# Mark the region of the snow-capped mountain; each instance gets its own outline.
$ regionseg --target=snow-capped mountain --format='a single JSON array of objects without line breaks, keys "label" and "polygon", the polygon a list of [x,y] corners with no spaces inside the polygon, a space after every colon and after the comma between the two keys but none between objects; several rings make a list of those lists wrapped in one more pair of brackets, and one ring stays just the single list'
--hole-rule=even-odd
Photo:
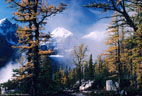
[{"label": "snow-capped mountain", "polygon": [[[67,46],[68,45],[69,46],[71,41],[74,41],[71,39],[75,39],[72,32],[71,32],[64,28],[60,27],[59,27],[55,29],[50,33],[52,38],[50,39],[50,44],[51,42],[52,46],[55,46],[62,47],[60,46],[65,44],[64,43],[68,42]],[[47,44],[49,43],[49,42],[40,42],[40,45],[46,45],[51,46]],[[47,35],[45,33],[42,35]]]},{"label": "snow-capped mountain", "polygon": [[16,30],[16,24],[12,24],[8,19],[4,18],[5,19],[0,20],[0,69],[3,65],[4,67],[8,61],[12,58],[14,57],[15,49],[12,48],[12,45],[15,45],[17,41],[16,34],[15,36]]},{"label": "snow-capped mountain", "polygon": [[59,27],[55,29],[51,32],[52,39],[51,37],[51,42],[55,44],[53,45],[57,46],[55,47],[58,48],[58,52],[61,54],[65,54],[66,53],[67,54],[72,51],[72,50],[74,46],[74,45],[78,45],[79,44],[78,40],[79,41],[73,33],[64,28],[60,27]]},{"label": "snow-capped mountain", "polygon": [[16,31],[17,27],[16,24],[12,24],[8,19],[4,18],[5,19],[0,20],[0,35],[4,37],[7,41],[8,42],[11,44],[15,44],[14,45],[17,43],[17,39],[15,33],[16,35]]},{"label": "snow-capped mountain", "polygon": [[66,38],[73,35],[72,32],[71,32],[64,28],[60,27],[59,27],[55,29],[51,32],[51,33],[54,39],[55,38]]},{"label": "snow-capped mountain", "polygon": [[74,66],[71,64],[73,64],[72,59],[73,59],[72,52],[75,45],[79,45],[79,41],[74,34],[70,31],[64,28],[60,27],[59,27],[55,29],[51,32],[52,39],[51,37],[50,43],[54,46],[54,52],[55,50],[57,54],[51,55],[50,57],[54,60],[58,62],[61,62],[64,67],[66,66],[70,66],[70,67]]}]

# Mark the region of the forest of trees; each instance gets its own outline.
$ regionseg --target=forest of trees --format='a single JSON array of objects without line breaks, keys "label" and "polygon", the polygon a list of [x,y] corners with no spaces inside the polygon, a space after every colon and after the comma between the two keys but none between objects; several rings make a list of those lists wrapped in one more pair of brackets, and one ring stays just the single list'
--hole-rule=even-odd
[{"label": "forest of trees", "polygon": [[[39,34],[44,31],[44,26],[48,17],[55,15],[65,10],[67,5],[62,3],[57,7],[53,5],[48,5],[46,0],[18,0],[20,1],[14,0],[6,0],[8,4],[11,8],[15,8],[16,12],[14,14],[14,19],[20,23],[22,23],[26,26],[19,26],[17,30],[17,36],[19,37],[18,41],[20,46],[12,46],[15,48],[20,48],[21,52],[26,53],[28,62],[25,65],[23,62],[23,56],[17,61],[22,66],[18,69],[13,70],[14,74],[13,75],[13,79],[7,82],[0,85],[7,90],[15,89],[14,93],[28,94],[31,96],[59,96],[55,95],[64,90],[70,90],[79,91],[79,87],[82,83],[82,80],[86,81],[90,80],[94,81],[93,85],[91,90],[105,90],[106,80],[112,80],[119,83],[119,87],[116,91],[125,90],[128,92],[128,96],[134,96],[138,95],[141,96],[142,92],[142,23],[142,0],[107,0],[103,2],[100,0],[95,0],[94,3],[87,5],[81,7],[90,8],[94,10],[99,10],[103,13],[110,11],[114,14],[108,17],[103,18],[112,18],[112,23],[108,27],[107,31],[108,37],[105,43],[109,48],[102,52],[95,61],[92,55],[94,53],[87,55],[87,47],[83,44],[74,47],[73,54],[74,58],[73,61],[77,68],[71,68],[68,66],[64,69],[61,67],[53,68],[56,70],[53,74],[51,64],[52,61],[48,58],[52,52],[52,50],[44,51],[40,50],[39,46],[39,42],[41,42],[41,38],[45,38],[47,40],[51,38],[50,34],[45,36]],[[74,86],[78,80],[79,83],[78,86]],[[98,95],[100,96],[110,96],[106,95]],[[93,96],[99,96],[94,94]],[[112,96],[116,95],[109,95]]]}]

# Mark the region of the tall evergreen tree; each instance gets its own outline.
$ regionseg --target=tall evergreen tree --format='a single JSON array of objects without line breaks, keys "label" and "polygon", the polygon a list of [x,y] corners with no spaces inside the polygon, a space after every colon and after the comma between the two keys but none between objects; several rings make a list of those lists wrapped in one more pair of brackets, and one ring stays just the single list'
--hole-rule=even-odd
[{"label": "tall evergreen tree", "polygon": [[88,63],[87,61],[85,65],[84,63],[83,70],[83,79],[85,80],[89,80],[90,79],[89,76],[89,68]]},{"label": "tall evergreen tree", "polygon": [[89,79],[92,80],[93,80],[94,76],[94,70],[93,66],[92,53],[89,58],[89,71],[88,69],[89,73]]}]

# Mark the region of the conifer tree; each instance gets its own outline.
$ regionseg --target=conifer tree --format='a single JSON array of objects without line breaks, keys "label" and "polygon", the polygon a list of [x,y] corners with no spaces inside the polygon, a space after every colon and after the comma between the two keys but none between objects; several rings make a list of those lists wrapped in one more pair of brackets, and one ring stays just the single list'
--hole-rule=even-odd
[{"label": "conifer tree", "polygon": [[[36,96],[39,94],[37,88],[38,90],[39,83],[38,85],[39,68],[39,63],[40,63],[39,59],[41,54],[47,54],[52,52],[50,50],[42,52],[39,48],[39,42],[41,29],[43,29],[43,25],[47,23],[44,21],[48,18],[47,17],[54,15],[63,10],[64,10],[65,5],[63,4],[61,4],[57,7],[53,5],[48,5],[46,1],[47,0],[19,0],[21,1],[13,0],[8,0],[8,3],[12,4],[9,7],[16,8],[17,12],[14,13],[15,17],[14,17],[17,21],[25,23],[25,27],[21,28],[19,27],[17,31],[19,36],[19,40],[20,46],[17,46],[17,48],[21,48],[24,50],[28,50],[28,61],[27,65],[31,64],[32,66],[33,64],[32,76],[33,80],[32,85],[32,90],[31,95]],[[47,37],[48,38],[50,38],[49,34]]]},{"label": "conifer tree", "polygon": [[39,76],[39,80],[40,84],[39,82],[41,88],[38,90],[40,90],[40,94],[42,95],[46,95],[52,93],[53,91],[52,90],[54,89],[52,77],[51,65],[51,61],[48,56],[49,55],[41,55],[41,60],[40,69]]},{"label": "conifer tree", "polygon": [[141,62],[142,58],[142,45],[141,40],[142,42],[141,38],[142,34],[142,27],[140,24],[137,31],[137,34],[133,35],[135,36],[135,39],[133,40],[135,44],[137,44],[137,46],[136,46],[132,49],[133,55],[133,64],[136,66],[133,66],[133,72],[134,70],[133,75],[134,73],[135,71],[135,73],[134,77],[136,74],[137,79],[136,77],[137,83],[137,87],[140,88],[142,87],[141,84],[142,86],[142,60]]},{"label": "conifer tree", "polygon": [[83,67],[83,79],[85,80],[89,80],[90,79],[89,76],[89,67],[88,62],[86,62]]},{"label": "conifer tree", "polygon": [[76,64],[77,69],[77,73],[79,81],[79,85],[81,85],[81,79],[83,78],[82,75],[83,77],[82,69],[86,55],[87,47],[84,47],[84,44],[79,45],[81,46],[76,47],[75,46],[73,51],[74,59],[73,59],[75,66]]},{"label": "conifer tree", "polygon": [[95,75],[102,75],[103,71],[103,66],[104,68],[103,64],[103,60],[101,56],[102,55],[99,55],[96,61],[94,66],[95,66],[94,70],[95,68]]},{"label": "conifer tree", "polygon": [[[97,0],[95,1],[93,2],[95,3],[85,6],[91,8],[95,8],[102,9],[103,12],[109,11],[113,11],[119,13],[119,16],[124,17],[125,25],[128,25],[136,32],[138,28],[136,23],[134,21],[132,17],[132,16],[129,15],[129,11],[130,12],[134,11],[134,8],[140,4],[136,3],[139,1],[140,3],[140,0],[107,0],[104,2],[99,1],[101,0]],[[120,21],[122,20],[118,21],[118,22],[122,22]],[[109,17],[114,17],[112,16],[111,16]]]},{"label": "conifer tree", "polygon": [[89,58],[89,71],[88,69],[89,73],[89,79],[92,80],[94,76],[94,74],[93,63],[92,58],[92,53]]},{"label": "conifer tree", "polygon": [[75,69],[76,68],[72,69],[71,69],[68,74],[69,82],[69,87],[72,88],[74,87],[72,86],[76,83],[77,79],[77,73]]},{"label": "conifer tree", "polygon": [[118,19],[117,18],[117,14],[115,14],[116,17],[114,17],[112,23],[113,21],[112,26],[108,27],[111,29],[109,30],[110,36],[107,42],[105,43],[109,45],[110,45],[108,50],[106,50],[108,53],[106,58],[110,66],[109,68],[110,72],[115,72],[113,73],[117,74],[119,84],[120,84],[121,72],[121,65],[122,67],[120,59],[121,58],[120,54],[121,56],[121,43],[120,39],[121,41],[120,33],[121,35],[119,28],[120,30],[120,28],[117,22]]},{"label": "conifer tree", "polygon": [[64,71],[60,66],[58,70],[55,74],[55,81],[57,84],[57,86],[59,90],[63,90],[65,85],[67,84],[67,79],[66,75]]}]

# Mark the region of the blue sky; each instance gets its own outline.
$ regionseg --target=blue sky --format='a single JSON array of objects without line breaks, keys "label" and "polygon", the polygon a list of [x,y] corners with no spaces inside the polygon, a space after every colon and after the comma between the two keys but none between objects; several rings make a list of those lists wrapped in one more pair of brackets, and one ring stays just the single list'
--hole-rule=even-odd
[{"label": "blue sky", "polygon": [[0,19],[6,18],[11,19],[11,18],[13,14],[14,10],[10,8],[8,8],[8,4],[4,1],[6,0],[1,0],[0,3]]},{"label": "blue sky", "polygon": [[[47,22],[49,22],[46,27],[47,30],[50,31],[51,31],[57,27],[63,27],[73,32],[78,33],[87,33],[85,29],[86,29],[95,23],[98,22],[98,19],[105,15],[109,14],[109,13],[101,15],[97,14],[100,13],[98,10],[91,9],[89,8],[83,7],[83,5],[88,5],[88,4],[93,2],[95,0],[48,0],[48,3],[52,4],[56,4],[57,5],[61,2],[66,3],[68,5],[64,11],[62,13],[58,14],[55,16],[50,17]],[[14,10],[10,8],[8,8],[8,4],[5,4],[7,3],[3,1],[5,0],[1,0],[0,5],[0,19],[7,18],[13,21],[11,22],[14,22],[15,21],[11,19],[13,15]]]}]

